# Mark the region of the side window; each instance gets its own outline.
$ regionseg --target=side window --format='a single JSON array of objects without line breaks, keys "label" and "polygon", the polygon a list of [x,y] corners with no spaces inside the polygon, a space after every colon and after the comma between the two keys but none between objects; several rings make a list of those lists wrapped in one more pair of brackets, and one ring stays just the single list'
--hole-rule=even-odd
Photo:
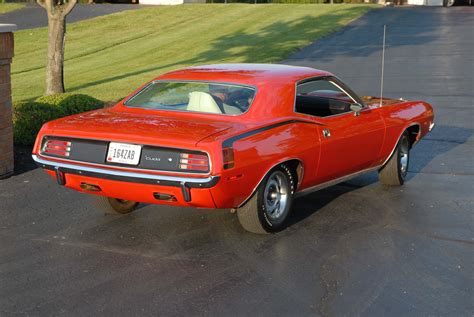
[{"label": "side window", "polygon": [[320,117],[325,117],[350,112],[350,105],[356,101],[344,91],[334,82],[329,79],[317,79],[309,82],[302,83],[297,86],[295,110],[296,112]]}]

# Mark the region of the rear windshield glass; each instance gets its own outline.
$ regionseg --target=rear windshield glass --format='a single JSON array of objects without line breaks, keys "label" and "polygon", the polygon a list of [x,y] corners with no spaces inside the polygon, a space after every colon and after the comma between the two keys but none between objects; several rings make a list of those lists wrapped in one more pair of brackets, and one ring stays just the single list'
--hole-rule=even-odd
[{"label": "rear windshield glass", "polygon": [[189,111],[194,112],[211,113],[231,115],[237,115],[246,112],[250,106],[255,96],[255,89],[244,86],[217,83],[197,82],[168,82],[158,81],[150,84],[126,101],[125,105],[131,107],[160,110]]}]

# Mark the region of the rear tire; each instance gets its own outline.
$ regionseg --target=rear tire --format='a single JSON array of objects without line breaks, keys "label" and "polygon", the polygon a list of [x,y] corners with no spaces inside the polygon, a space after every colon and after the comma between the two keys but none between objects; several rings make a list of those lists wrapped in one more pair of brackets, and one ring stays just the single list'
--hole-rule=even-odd
[{"label": "rear tire", "polygon": [[393,186],[398,186],[403,185],[408,171],[409,161],[409,155],[410,145],[409,136],[407,131],[405,131],[400,138],[400,139],[394,152],[388,161],[379,171],[379,178],[381,183],[386,185]]},{"label": "rear tire", "polygon": [[280,231],[287,227],[287,222],[291,207],[295,185],[293,174],[286,165],[282,164],[271,170],[265,177],[250,200],[243,206],[237,210],[237,215],[240,223],[245,230],[253,233],[262,234],[266,234]]},{"label": "rear tire", "polygon": [[138,205],[138,202],[128,200],[124,200],[112,198],[101,196],[94,196],[94,204],[96,208],[102,211],[106,214],[126,214],[131,212],[135,210]]}]

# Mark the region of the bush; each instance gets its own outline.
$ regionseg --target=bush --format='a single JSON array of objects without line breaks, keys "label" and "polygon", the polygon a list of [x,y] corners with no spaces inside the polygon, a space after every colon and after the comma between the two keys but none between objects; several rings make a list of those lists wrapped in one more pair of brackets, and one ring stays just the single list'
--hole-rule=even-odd
[{"label": "bush", "polygon": [[64,94],[59,94],[41,97],[35,100],[36,102],[48,104],[57,107],[59,111],[62,111],[64,116],[80,113],[101,108],[104,106],[104,102],[87,95],[66,93]]},{"label": "bush", "polygon": [[14,140],[15,144],[24,145],[30,145],[34,144],[37,134],[44,123],[57,118],[61,116],[57,108],[51,105],[32,101],[28,102],[24,102],[13,104],[13,120]]},{"label": "bush", "polygon": [[33,101],[15,103],[13,106],[13,118],[14,140],[15,144],[24,145],[30,145],[34,144],[37,134],[44,123],[58,118],[101,108],[104,106],[104,102],[89,96],[80,94],[73,94],[68,93],[41,97]]}]

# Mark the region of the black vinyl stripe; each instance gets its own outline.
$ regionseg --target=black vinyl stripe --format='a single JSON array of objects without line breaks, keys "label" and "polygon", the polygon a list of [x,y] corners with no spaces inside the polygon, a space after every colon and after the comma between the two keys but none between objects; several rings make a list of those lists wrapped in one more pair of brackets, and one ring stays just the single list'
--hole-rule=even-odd
[{"label": "black vinyl stripe", "polygon": [[304,120],[292,119],[294,120],[289,120],[276,123],[249,131],[243,133],[232,137],[223,141],[223,148],[225,148],[232,147],[234,142],[235,142],[242,139],[262,132],[275,128],[285,125],[296,123],[303,123],[308,124],[321,125],[321,124],[314,122]]}]

